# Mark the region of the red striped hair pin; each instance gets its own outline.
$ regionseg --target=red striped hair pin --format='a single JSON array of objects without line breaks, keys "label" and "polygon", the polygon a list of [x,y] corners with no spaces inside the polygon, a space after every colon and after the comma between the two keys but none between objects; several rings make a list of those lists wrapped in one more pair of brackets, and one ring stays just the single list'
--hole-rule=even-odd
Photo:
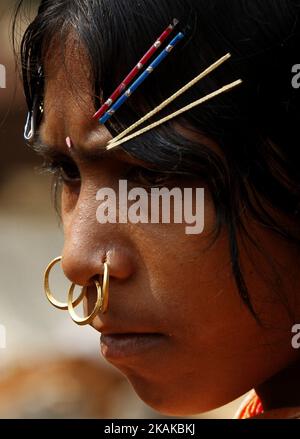
[{"label": "red striped hair pin", "polygon": [[172,23],[168,26],[152,45],[131,71],[121,83],[107,100],[101,107],[93,116],[93,119],[99,119],[101,122],[101,118],[107,113],[110,108],[136,77],[147,63],[171,34],[179,22],[177,19],[173,19]]}]

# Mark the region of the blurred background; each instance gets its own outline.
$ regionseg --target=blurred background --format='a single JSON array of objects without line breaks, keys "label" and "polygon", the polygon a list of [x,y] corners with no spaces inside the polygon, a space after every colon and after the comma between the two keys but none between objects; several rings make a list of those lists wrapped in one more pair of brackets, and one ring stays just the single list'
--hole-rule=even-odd
[{"label": "blurred background", "polygon": [[[65,313],[57,311],[48,304],[43,293],[43,272],[49,261],[61,253],[63,238],[58,219],[52,206],[50,193],[51,179],[38,171],[39,161],[23,141],[23,128],[26,115],[25,105],[12,47],[11,28],[15,7],[15,0],[0,0],[0,64],[6,68],[6,88],[0,88],[0,299],[0,418],[158,418],[159,414],[152,411],[138,399],[124,377],[105,362],[100,356],[99,334],[89,327],[77,327]],[[17,34],[19,38],[36,11],[37,1],[25,1],[26,8],[17,27]],[[236,401],[230,405],[201,417],[210,418],[232,418],[240,401]],[[67,285],[57,269],[55,273],[56,290],[65,291]]]}]

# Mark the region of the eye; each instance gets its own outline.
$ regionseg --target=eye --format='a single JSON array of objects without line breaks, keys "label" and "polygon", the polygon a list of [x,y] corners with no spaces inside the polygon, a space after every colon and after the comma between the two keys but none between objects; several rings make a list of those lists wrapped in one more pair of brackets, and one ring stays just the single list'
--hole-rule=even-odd
[{"label": "eye", "polygon": [[45,163],[42,167],[43,170],[52,174],[61,181],[66,184],[74,184],[80,182],[81,179],[80,172],[75,162],[67,157],[63,158],[57,159]]}]

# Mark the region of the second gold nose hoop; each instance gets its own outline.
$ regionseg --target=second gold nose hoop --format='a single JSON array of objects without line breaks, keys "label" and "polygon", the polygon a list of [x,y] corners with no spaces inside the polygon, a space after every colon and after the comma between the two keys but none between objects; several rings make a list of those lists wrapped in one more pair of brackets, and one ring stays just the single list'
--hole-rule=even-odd
[{"label": "second gold nose hoop", "polygon": [[49,263],[44,275],[44,288],[47,299],[55,308],[62,310],[68,310],[69,313],[73,321],[80,326],[87,325],[91,323],[99,312],[103,314],[107,312],[108,308],[109,279],[109,267],[105,261],[104,265],[103,282],[101,286],[98,280],[94,279],[97,292],[97,298],[95,306],[90,315],[86,317],[81,317],[77,315],[75,309],[84,299],[87,294],[88,288],[87,286],[82,287],[79,297],[75,299],[73,297],[76,284],[72,283],[69,289],[67,301],[66,303],[58,301],[53,295],[50,289],[49,280],[50,273],[53,267],[62,260],[61,255]]}]

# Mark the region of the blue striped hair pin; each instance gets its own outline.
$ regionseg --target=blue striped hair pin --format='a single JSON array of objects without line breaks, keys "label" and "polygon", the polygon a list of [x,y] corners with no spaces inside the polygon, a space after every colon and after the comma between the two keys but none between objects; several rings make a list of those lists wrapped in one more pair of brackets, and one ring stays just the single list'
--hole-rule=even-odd
[{"label": "blue striped hair pin", "polygon": [[99,120],[100,124],[105,124],[115,113],[129,98],[141,85],[151,74],[168,56],[180,41],[185,37],[185,33],[179,32],[172,40],[167,46],[154,60],[146,69],[135,81],[124,93]]}]

